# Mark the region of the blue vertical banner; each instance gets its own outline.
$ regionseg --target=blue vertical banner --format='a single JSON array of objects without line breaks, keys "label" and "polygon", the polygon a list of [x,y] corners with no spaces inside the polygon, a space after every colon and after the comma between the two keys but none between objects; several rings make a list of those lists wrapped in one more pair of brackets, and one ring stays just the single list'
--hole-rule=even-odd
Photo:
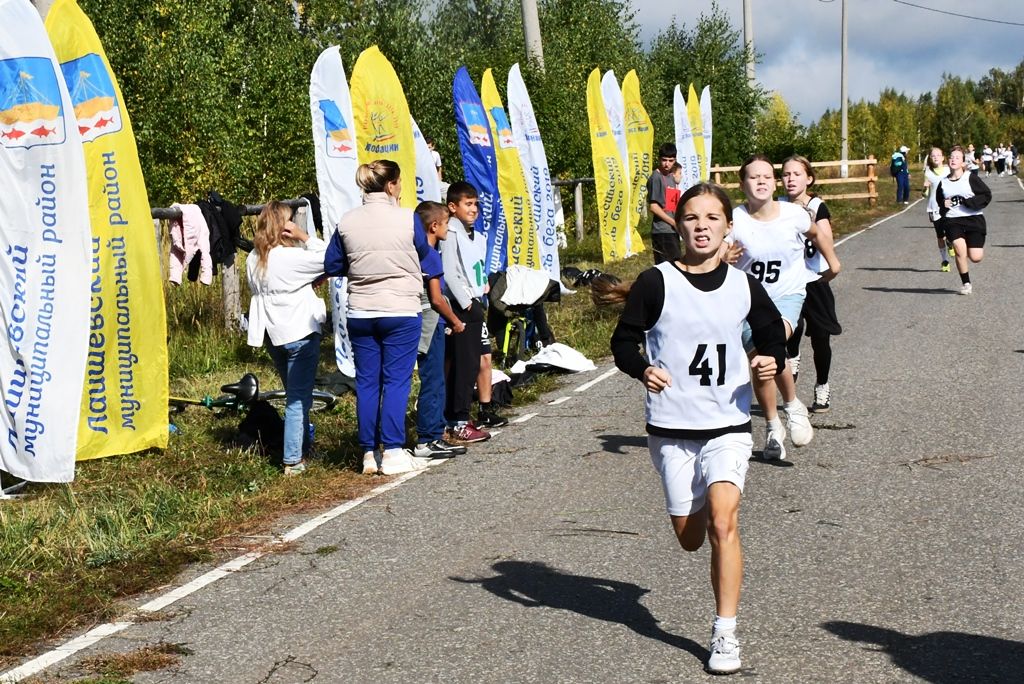
[{"label": "blue vertical banner", "polygon": [[455,76],[453,84],[453,96],[456,124],[464,172],[464,179],[478,190],[480,212],[474,228],[487,237],[486,269],[488,274],[505,271],[507,263],[507,227],[498,192],[497,163],[487,117],[480,97],[465,67],[460,67]]}]

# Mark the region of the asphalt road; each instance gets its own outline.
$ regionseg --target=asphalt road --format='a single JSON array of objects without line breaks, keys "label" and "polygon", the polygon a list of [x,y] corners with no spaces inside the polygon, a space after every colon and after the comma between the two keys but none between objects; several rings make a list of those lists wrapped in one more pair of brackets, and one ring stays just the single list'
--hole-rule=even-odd
[{"label": "asphalt road", "polygon": [[[571,377],[562,389],[524,411],[538,416],[505,429],[496,438],[332,520],[282,552],[272,554],[81,653],[125,652],[160,643],[182,644],[188,651],[172,669],[135,675],[137,682],[701,682],[713,608],[706,549],[686,555],[672,536],[659,484],[647,455],[640,384],[618,373],[582,393],[573,389],[610,367],[606,359],[598,372]],[[840,247],[844,271],[834,285],[845,333],[834,339],[832,412],[815,418],[816,439],[781,465],[753,461],[740,514],[746,565],[739,628],[745,666],[739,677],[769,682],[1023,681],[1024,673],[1024,333],[1021,305],[1024,288],[1024,193],[1015,180],[993,178],[985,262],[973,267],[974,295],[960,297],[957,274],[939,272],[934,238],[921,204]],[[809,405],[814,381],[807,341],[799,393]],[[70,677],[81,671],[73,658],[47,671],[50,676]],[[763,441],[763,421],[755,417],[755,445]]]}]

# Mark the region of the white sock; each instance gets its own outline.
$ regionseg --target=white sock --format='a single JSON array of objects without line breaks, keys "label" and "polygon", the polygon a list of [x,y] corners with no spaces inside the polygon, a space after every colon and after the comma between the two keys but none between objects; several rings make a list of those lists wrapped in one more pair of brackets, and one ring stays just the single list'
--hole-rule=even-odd
[{"label": "white sock", "polygon": [[789,402],[783,402],[783,406],[784,410],[788,411],[793,408],[799,407],[803,405],[799,398],[795,398],[795,399]]},{"label": "white sock", "polygon": [[726,631],[735,631],[737,624],[737,616],[729,617],[723,617],[716,614],[713,626],[713,632]]},{"label": "white sock", "polygon": [[776,416],[775,418],[767,420],[767,423],[770,428],[775,428],[777,429],[782,427],[782,422],[780,417]]}]

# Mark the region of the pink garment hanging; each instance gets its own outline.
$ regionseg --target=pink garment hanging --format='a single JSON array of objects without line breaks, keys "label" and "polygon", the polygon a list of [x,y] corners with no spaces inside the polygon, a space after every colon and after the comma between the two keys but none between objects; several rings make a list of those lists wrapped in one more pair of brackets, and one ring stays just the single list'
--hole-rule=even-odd
[{"label": "pink garment hanging", "polygon": [[198,251],[200,258],[200,267],[199,282],[205,285],[212,284],[213,268],[210,252],[210,230],[198,205],[174,203],[171,208],[178,208],[182,214],[182,219],[171,219],[169,223],[171,240],[169,264],[169,281],[181,285],[182,275]]}]

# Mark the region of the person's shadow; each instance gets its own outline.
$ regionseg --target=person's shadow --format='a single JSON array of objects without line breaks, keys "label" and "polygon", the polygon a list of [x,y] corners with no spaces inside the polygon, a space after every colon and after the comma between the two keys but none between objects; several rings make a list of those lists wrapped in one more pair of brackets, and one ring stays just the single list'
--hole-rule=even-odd
[{"label": "person's shadow", "polygon": [[497,575],[489,578],[477,579],[450,577],[453,581],[468,584],[477,584],[498,597],[528,607],[547,607],[574,612],[593,619],[622,624],[641,636],[656,640],[688,652],[703,662],[709,657],[709,651],[692,640],[665,631],[647,608],[640,603],[641,597],[650,591],[635,584],[602,578],[581,576],[562,572],[541,562],[513,561],[499,561],[491,566]]},{"label": "person's shadow", "polygon": [[838,621],[823,623],[823,627],[844,640],[860,642],[873,645],[890,656],[894,663],[909,673],[934,684],[950,684],[962,682],[1020,682],[1024,676],[1024,644],[995,637],[958,632],[934,632],[916,636],[907,635],[894,630],[868,625]]}]

